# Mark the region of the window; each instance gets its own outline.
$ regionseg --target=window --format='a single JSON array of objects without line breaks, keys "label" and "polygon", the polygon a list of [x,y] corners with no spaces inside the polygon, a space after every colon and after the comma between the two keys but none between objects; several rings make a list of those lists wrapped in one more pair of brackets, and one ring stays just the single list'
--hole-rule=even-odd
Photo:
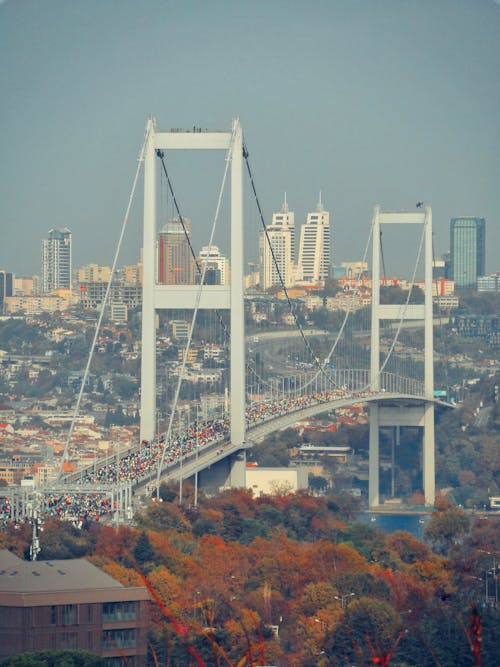
[{"label": "window", "polygon": [[103,621],[130,620],[136,619],[137,615],[137,603],[133,601],[127,601],[125,602],[109,602],[103,604]]},{"label": "window", "polygon": [[62,610],[62,625],[76,625],[78,622],[77,605],[63,605]]},{"label": "window", "polygon": [[103,632],[103,643],[102,645],[103,649],[115,649],[131,648],[136,646],[136,633],[135,629],[117,629],[115,630],[107,630]]},{"label": "window", "polygon": [[78,648],[78,632],[64,632],[61,636],[61,649],[73,649]]}]

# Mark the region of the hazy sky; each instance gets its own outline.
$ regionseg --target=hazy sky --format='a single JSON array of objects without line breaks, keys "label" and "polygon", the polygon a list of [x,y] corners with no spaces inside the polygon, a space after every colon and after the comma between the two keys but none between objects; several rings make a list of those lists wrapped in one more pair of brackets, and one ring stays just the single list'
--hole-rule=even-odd
[{"label": "hazy sky", "polygon": [[[148,116],[155,115],[159,127],[230,129],[232,116],[240,116],[266,220],[281,206],[285,190],[297,225],[316,207],[319,190],[332,217],[335,262],[362,257],[375,202],[387,210],[413,208],[420,199],[432,205],[436,254],[449,250],[449,218],[461,215],[479,215],[487,220],[487,271],[500,271],[500,1],[489,0],[0,0],[0,267],[24,276],[39,272],[41,242],[50,227],[68,226],[73,232],[74,266],[90,262],[111,264]],[[196,249],[206,243],[223,169],[223,156],[215,154],[192,165],[175,157],[169,167],[183,215],[191,219]],[[142,217],[142,188],[134,207],[120,264],[138,260]],[[257,217],[249,195],[245,197],[247,259],[257,258]],[[400,234],[387,270],[402,273],[407,244]],[[168,200],[160,210],[163,222],[172,212]],[[225,250],[225,239],[216,239]]]}]

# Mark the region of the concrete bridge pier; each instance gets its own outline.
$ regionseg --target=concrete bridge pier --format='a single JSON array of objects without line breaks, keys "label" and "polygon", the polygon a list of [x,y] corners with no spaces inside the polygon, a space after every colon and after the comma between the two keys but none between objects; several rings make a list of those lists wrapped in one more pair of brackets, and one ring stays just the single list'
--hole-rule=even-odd
[{"label": "concrete bridge pier", "polygon": [[385,406],[378,404],[370,405],[369,458],[369,508],[375,508],[380,505],[379,490],[379,428],[384,427],[393,427],[410,426],[423,428],[423,449],[422,454],[423,488],[426,506],[433,506],[435,499],[434,437],[434,403],[430,401],[422,401],[421,405],[409,406]]},{"label": "concrete bridge pier", "polygon": [[209,490],[219,490],[222,488],[246,488],[246,448],[241,448],[228,456],[224,456],[219,460],[204,469],[199,471],[198,476],[198,487]]}]

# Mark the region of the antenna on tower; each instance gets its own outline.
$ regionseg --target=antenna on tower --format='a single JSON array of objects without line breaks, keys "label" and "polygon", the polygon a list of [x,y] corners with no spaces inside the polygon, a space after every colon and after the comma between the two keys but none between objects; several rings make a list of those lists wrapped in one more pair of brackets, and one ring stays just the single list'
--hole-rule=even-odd
[{"label": "antenna on tower", "polygon": [[317,207],[318,212],[323,212],[324,208],[323,209],[322,196],[322,192],[320,189],[319,195],[319,199]]},{"label": "antenna on tower", "polygon": [[287,201],[286,191],[285,190],[284,197],[284,201],[282,207],[282,213],[288,213],[289,211],[289,209]]}]

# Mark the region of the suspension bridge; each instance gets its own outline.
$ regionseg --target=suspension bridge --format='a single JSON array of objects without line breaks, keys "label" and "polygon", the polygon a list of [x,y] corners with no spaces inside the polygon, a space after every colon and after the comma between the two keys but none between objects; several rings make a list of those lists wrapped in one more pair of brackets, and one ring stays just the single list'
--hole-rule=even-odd
[{"label": "suspension bridge", "polygon": [[[31,492],[21,489],[12,495],[11,518],[48,514],[72,516],[72,498],[76,498],[87,519],[110,513],[118,519],[130,518],[133,494],[139,489],[158,492],[161,481],[194,479],[195,489],[206,480],[219,487],[244,487],[247,453],[254,443],[305,418],[365,403],[369,414],[369,464],[368,503],[372,510],[380,506],[380,429],[393,428],[398,438],[401,427],[419,427],[423,434],[420,461],[425,504],[432,507],[435,498],[434,413],[435,404],[449,405],[445,399],[435,396],[434,369],[432,282],[432,209],[427,205],[412,211],[387,212],[375,207],[368,231],[364,260],[371,246],[371,306],[359,308],[356,300],[364,288],[361,274],[333,326],[309,336],[298,302],[284,285],[264,218],[239,120],[234,120],[230,131],[159,131],[154,120],[150,118],[121,234],[121,243],[140,167],[144,170],[143,275],[140,439],[120,452],[67,475],[61,472],[57,481],[37,490],[36,508]],[[207,247],[215,245],[221,211],[227,218],[230,240],[230,285],[207,285],[207,263],[201,263],[194,252],[186,220],[177,199],[168,158],[179,151],[217,151],[225,157],[221,162],[222,179]],[[267,337],[246,331],[246,320],[260,308],[244,295],[244,174],[246,169],[263,240],[270,245],[284,296],[279,307],[286,310],[289,324],[285,333]],[[194,284],[172,285],[158,282],[157,242],[159,223],[164,214],[158,189],[166,193],[187,238],[196,276]],[[414,261],[407,260],[411,269],[404,298],[396,303],[387,303],[384,288],[386,271],[381,229],[397,226],[417,230]],[[163,359],[159,338],[173,320],[186,322],[185,345],[177,361]],[[215,347],[228,364],[212,363],[203,376],[203,363],[193,360],[212,358],[206,351]],[[68,458],[73,427],[72,423],[63,457]],[[74,411],[77,415],[86,376]],[[90,370],[91,349],[85,375]],[[323,296],[323,307],[331,297]]]}]

